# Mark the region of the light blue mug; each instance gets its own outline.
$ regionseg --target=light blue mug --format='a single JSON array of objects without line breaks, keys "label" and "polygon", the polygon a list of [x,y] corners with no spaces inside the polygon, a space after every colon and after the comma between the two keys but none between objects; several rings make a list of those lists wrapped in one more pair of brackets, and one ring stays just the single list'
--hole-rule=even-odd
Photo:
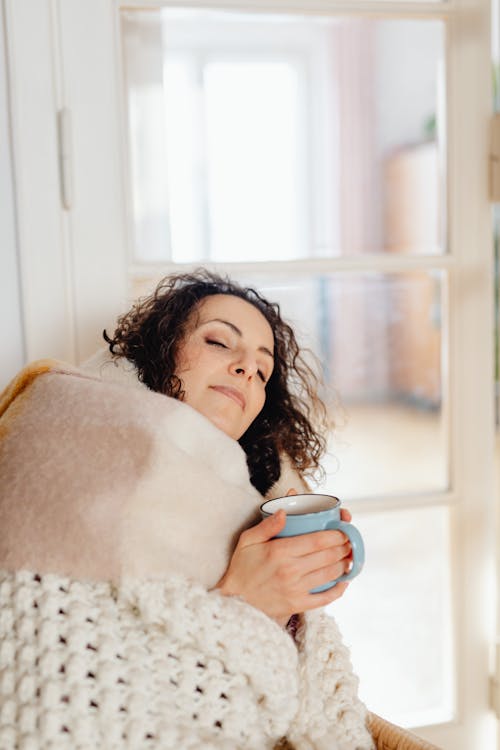
[{"label": "light blue mug", "polygon": [[283,508],[287,515],[285,528],[276,536],[281,537],[290,537],[317,531],[334,529],[342,531],[348,538],[351,543],[353,563],[349,572],[332,581],[312,589],[310,593],[319,593],[335,586],[338,582],[351,580],[361,572],[365,559],[364,544],[360,533],[357,528],[350,523],[340,520],[340,500],[334,496],[318,494],[298,494],[272,499],[259,506],[263,519]]}]

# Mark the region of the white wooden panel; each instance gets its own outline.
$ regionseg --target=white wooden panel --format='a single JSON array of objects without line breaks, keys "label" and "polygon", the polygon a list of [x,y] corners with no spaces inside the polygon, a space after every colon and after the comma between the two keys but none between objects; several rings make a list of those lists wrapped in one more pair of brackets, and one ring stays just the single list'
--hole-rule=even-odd
[{"label": "white wooden panel", "polygon": [[3,13],[0,7],[0,249],[0,339],[1,343],[0,372],[0,391],[23,364],[25,359],[24,346],[24,335],[22,323],[17,248],[14,195],[13,188],[12,162],[10,148],[10,131],[8,103],[6,41]]},{"label": "white wooden panel", "polygon": [[81,361],[102,345],[101,330],[114,325],[117,314],[123,312],[126,302],[126,283],[127,261],[124,234],[123,181],[121,176],[118,80],[117,74],[118,54],[115,35],[116,16],[111,3],[100,0],[62,0],[59,4],[61,51],[63,70],[62,86],[64,103],[71,113],[73,200],[71,211],[71,238],[73,261],[73,285],[76,333],[76,360]]},{"label": "white wooden panel", "polygon": [[63,237],[63,226],[60,205],[57,148],[56,111],[57,105],[53,74],[53,38],[50,3],[45,0],[5,0],[11,104],[15,189],[18,217],[18,233],[22,294],[22,303],[26,342],[26,354],[28,359],[50,356],[70,361],[74,355],[71,305],[68,281],[68,266]]},{"label": "white wooden panel", "polygon": [[489,121],[492,107],[489,8],[488,0],[461,0],[458,13],[451,23],[449,89],[449,166],[450,250],[458,263],[450,276],[450,357],[449,362],[451,433],[451,472],[453,489],[458,500],[452,515],[454,579],[458,709],[456,726],[420,730],[421,734],[447,749],[462,750],[495,750],[495,720],[489,708],[489,674],[495,629],[495,544],[493,520],[495,516],[494,475],[493,306],[493,264],[491,211],[488,201],[488,167]]},{"label": "white wooden panel", "polygon": [[232,9],[257,10],[261,12],[293,12],[297,11],[304,14],[331,13],[329,12],[352,14],[371,14],[375,15],[397,13],[401,12],[422,17],[432,15],[441,15],[456,7],[460,0],[309,0],[305,2],[301,0],[216,0],[172,0],[118,0],[118,4],[122,7],[145,8],[154,8],[169,5],[187,7],[200,7]]}]

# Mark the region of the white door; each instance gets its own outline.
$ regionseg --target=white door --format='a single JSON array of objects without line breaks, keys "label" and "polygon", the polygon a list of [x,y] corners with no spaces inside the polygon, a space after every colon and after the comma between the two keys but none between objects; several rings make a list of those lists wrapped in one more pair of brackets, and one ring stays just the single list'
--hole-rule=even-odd
[{"label": "white door", "polygon": [[[487,182],[488,132],[491,105],[489,4],[486,0],[402,1],[275,0],[111,3],[100,0],[65,0],[43,4],[49,19],[56,84],[53,105],[71,112],[69,207],[59,217],[70,299],[75,360],[92,353],[99,318],[107,322],[123,297],[125,275],[130,297],[173,268],[207,263],[253,283],[281,302],[284,310],[320,354],[329,381],[342,399],[322,487],[341,496],[367,540],[367,568],[331,612],[338,618],[361,680],[361,693],[371,709],[405,725],[446,750],[495,750],[495,722],[488,705],[488,678],[495,623],[492,340],[493,267]],[[7,1],[12,56],[15,60],[34,2]],[[30,104],[15,92],[29,90],[30,80],[20,80],[13,65],[14,120]],[[40,289],[31,277],[27,324],[34,318]],[[35,238],[21,234],[20,245],[28,268]],[[21,165],[26,134],[21,132],[16,143]]]}]

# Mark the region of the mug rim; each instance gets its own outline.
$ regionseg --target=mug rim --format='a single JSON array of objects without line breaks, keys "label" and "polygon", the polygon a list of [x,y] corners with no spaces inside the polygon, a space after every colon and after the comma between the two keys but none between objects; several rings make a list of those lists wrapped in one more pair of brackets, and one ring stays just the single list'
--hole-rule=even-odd
[{"label": "mug rim", "polygon": [[[324,493],[297,493],[297,495],[287,495],[269,499],[260,505],[260,511],[267,516],[272,516],[275,511],[271,512],[265,509],[266,505],[275,501],[289,498],[300,497],[306,497],[317,498],[319,497],[330,498],[336,502],[329,508],[325,508],[324,510],[316,511],[309,511],[297,513],[292,513],[288,514],[296,517],[300,517],[313,515],[317,515],[321,513],[327,513],[338,508],[341,504],[339,497]],[[287,511],[283,507],[283,510]]]}]

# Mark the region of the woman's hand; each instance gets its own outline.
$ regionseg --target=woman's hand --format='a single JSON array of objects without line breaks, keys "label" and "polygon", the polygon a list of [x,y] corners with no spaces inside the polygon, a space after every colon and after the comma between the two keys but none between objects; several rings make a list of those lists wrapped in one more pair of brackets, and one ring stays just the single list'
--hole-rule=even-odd
[{"label": "woman's hand", "polygon": [[[347,582],[339,583],[325,592],[310,594],[310,590],[340,576],[349,570],[351,558],[351,547],[344,534],[336,530],[327,530],[286,538],[273,538],[285,527],[286,513],[282,509],[241,534],[227,570],[216,587],[225,595],[237,595],[284,626],[292,614],[327,605],[342,596],[348,586]],[[352,520],[349,511],[341,509],[341,518],[345,521]]]}]

